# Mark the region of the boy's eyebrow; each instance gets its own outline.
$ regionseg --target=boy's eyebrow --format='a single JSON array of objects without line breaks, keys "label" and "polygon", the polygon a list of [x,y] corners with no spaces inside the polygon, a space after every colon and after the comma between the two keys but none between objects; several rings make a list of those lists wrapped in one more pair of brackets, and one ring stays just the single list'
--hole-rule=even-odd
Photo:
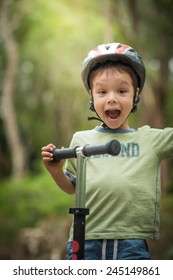
[{"label": "boy's eyebrow", "polygon": [[95,86],[101,86],[106,83],[104,82],[96,82]]},{"label": "boy's eyebrow", "polygon": [[125,84],[129,85],[129,82],[125,81],[127,80],[123,80],[122,79],[121,84]]},{"label": "boy's eyebrow", "polygon": [[[102,82],[98,81],[100,82],[97,81],[95,85],[96,86],[102,86],[106,84],[107,84],[106,80],[104,83],[104,81]],[[129,85],[129,82],[125,80],[123,80],[120,82],[120,86],[121,84],[123,85],[126,84],[124,85]]]}]

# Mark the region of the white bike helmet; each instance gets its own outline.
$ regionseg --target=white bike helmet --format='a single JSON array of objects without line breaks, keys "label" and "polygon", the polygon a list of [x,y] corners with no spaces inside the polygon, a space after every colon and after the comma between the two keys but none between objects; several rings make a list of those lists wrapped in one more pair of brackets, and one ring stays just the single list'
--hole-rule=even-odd
[{"label": "white bike helmet", "polygon": [[98,46],[94,49],[89,52],[87,56],[84,60],[82,64],[82,68],[81,72],[82,80],[86,89],[88,92],[90,91],[89,78],[91,72],[94,67],[99,63],[103,63],[107,61],[107,60],[120,62],[121,61],[131,66],[136,74],[137,74],[138,80],[139,94],[142,90],[144,85],[146,73],[144,64],[139,54],[131,47],[130,46],[119,43],[110,43],[108,44],[103,44]]}]

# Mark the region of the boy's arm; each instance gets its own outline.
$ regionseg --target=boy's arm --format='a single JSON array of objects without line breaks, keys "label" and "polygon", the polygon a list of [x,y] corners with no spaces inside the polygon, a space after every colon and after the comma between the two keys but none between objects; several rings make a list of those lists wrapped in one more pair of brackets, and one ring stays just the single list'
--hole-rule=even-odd
[{"label": "boy's arm", "polygon": [[69,177],[70,176],[65,175],[62,168],[63,166],[64,160],[61,160],[61,161],[57,163],[53,163],[53,156],[52,151],[54,147],[55,149],[55,145],[51,144],[48,145],[43,147],[42,148],[42,153],[41,151],[42,159],[44,164],[47,169],[58,186],[65,192],[69,194],[74,194],[75,192],[75,187],[73,183],[71,181]]}]

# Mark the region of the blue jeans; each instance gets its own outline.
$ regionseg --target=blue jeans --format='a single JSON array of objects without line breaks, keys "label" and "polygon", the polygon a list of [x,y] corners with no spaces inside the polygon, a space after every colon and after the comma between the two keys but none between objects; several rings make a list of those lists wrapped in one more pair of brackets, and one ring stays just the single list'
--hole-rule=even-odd
[{"label": "blue jeans", "polygon": [[[87,260],[147,260],[151,259],[146,240],[140,239],[119,239],[117,240],[108,239],[104,240],[86,240],[85,243],[85,255],[84,259]],[[67,250],[68,256],[67,254],[67,259],[70,260],[72,259],[72,242],[70,242],[69,241]]]}]

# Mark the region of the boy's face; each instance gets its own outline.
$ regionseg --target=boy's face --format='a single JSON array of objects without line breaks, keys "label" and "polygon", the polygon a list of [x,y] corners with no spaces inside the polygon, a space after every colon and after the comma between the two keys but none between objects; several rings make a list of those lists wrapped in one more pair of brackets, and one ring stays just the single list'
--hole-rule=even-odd
[{"label": "boy's face", "polygon": [[[99,116],[108,127],[112,129],[129,129],[128,121],[128,117],[131,111],[133,106],[134,92],[134,88],[131,76],[127,72],[109,69],[97,74],[93,77],[92,84],[92,96],[94,103],[95,110]],[[137,99],[139,89],[137,89],[136,97]]]}]

